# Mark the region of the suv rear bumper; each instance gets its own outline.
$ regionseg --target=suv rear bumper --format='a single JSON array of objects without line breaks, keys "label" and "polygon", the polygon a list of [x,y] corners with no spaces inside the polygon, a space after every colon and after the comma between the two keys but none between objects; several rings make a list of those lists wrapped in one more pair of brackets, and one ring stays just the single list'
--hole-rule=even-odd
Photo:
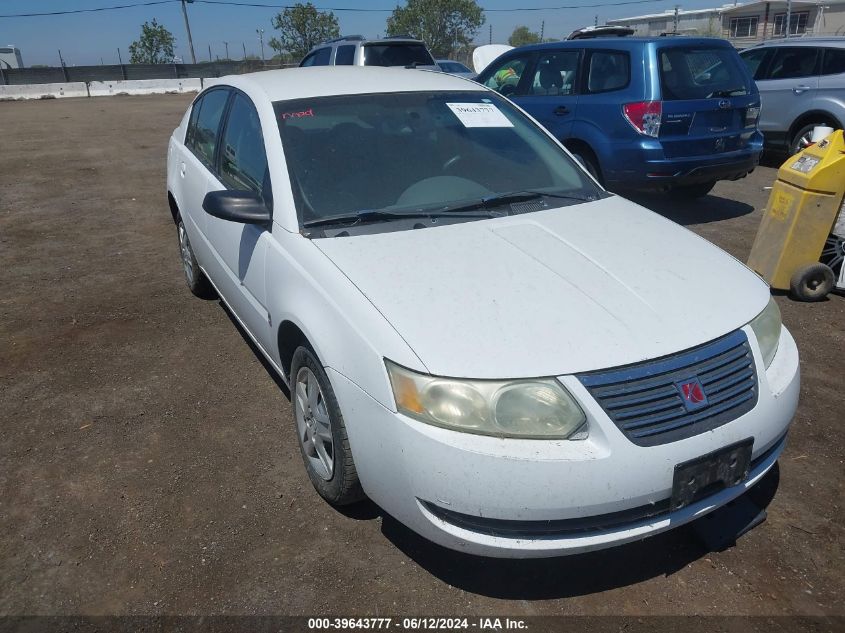
[{"label": "suv rear bumper", "polygon": [[[757,133],[749,142],[747,147],[738,151],[683,158],[666,159],[658,142],[642,142],[638,147],[616,152],[610,164],[610,168],[605,170],[605,178],[608,188],[639,189],[654,190],[721,180],[733,180],[744,177],[758,165],[763,146],[762,134]],[[619,166],[618,170],[614,169],[615,164]]]}]

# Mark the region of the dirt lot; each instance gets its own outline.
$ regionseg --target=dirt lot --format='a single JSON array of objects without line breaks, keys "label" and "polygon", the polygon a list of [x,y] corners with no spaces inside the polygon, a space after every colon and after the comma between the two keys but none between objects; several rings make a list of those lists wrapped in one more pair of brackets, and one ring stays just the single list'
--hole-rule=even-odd
[{"label": "dirt lot", "polygon": [[[548,561],[494,561],[459,555],[424,542],[369,503],[340,513],[319,500],[306,478],[295,442],[287,398],[218,303],[193,299],[182,280],[175,233],[165,199],[166,140],[188,103],[188,97],[173,95],[0,103],[0,412],[0,614],[541,614],[845,614],[843,498],[843,377],[845,373],[845,297],[808,305],[777,297],[787,323],[802,353],[802,400],[785,455],[754,494],[768,503],[769,520],[722,553],[707,552],[686,528],[614,550]],[[710,197],[682,209],[657,197],[646,204],[746,259],[775,171],[764,167],[743,181],[719,184]]]}]

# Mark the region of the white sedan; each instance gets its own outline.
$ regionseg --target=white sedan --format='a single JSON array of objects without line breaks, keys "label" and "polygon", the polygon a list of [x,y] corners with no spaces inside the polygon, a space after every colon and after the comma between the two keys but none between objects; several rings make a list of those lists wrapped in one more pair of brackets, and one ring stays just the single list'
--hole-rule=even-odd
[{"label": "white sedan", "polygon": [[450,548],[489,556],[524,557],[576,553],[633,541],[691,521],[728,502],[758,482],[780,456],[799,399],[798,351],[763,280],[702,237],[601,188],[550,134],[512,103],[479,84],[435,72],[340,67],[281,70],[224,78],[198,95],[168,143],[167,189],[188,286],[197,296],[220,296],[290,389],[297,438],[308,475],[319,494],[332,504],[352,503],[365,495],[422,536]]}]

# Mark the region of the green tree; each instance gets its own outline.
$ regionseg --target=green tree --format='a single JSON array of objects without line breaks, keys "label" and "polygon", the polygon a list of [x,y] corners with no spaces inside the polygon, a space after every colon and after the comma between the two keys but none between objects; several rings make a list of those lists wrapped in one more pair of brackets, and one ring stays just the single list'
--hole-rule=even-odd
[{"label": "green tree", "polygon": [[539,34],[529,30],[528,26],[517,26],[507,41],[511,46],[516,47],[540,43],[541,39]]},{"label": "green tree", "polygon": [[175,38],[171,32],[157,22],[155,18],[150,22],[145,22],[141,28],[141,37],[129,45],[130,63],[160,64],[171,62],[174,57],[174,50]]},{"label": "green tree", "polygon": [[340,33],[338,21],[335,15],[330,11],[320,11],[309,1],[305,4],[300,3],[285,9],[271,19],[272,26],[279,31],[279,36],[270,39],[269,46],[280,53],[285,52],[299,62],[314,46],[328,39],[338,37]]},{"label": "green tree", "polygon": [[396,7],[387,21],[386,31],[389,36],[408,35],[424,41],[435,57],[447,57],[456,49],[460,50],[469,46],[479,28],[485,20],[483,11],[475,0],[408,0],[405,7]]}]

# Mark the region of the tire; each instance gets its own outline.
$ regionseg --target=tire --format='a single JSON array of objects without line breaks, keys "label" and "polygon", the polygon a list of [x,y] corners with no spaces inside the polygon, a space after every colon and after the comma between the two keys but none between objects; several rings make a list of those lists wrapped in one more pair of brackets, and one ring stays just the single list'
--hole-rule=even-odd
[{"label": "tire", "polygon": [[828,126],[837,129],[839,126],[829,121],[820,121],[801,127],[790,140],[789,145],[789,154],[794,155],[801,151],[810,145],[810,137],[811,139],[813,129],[818,126]]},{"label": "tire", "polygon": [[820,263],[813,263],[798,269],[793,275],[790,282],[790,290],[793,297],[798,300],[808,302],[820,301],[834,288],[835,280],[833,270],[827,265]]},{"label": "tire", "polygon": [[309,347],[299,346],[294,353],[291,365],[291,402],[297,439],[307,474],[318,494],[332,505],[347,505],[360,500],[365,496],[359,482],[342,414],[327,375],[313,351]]},{"label": "tire", "polygon": [[596,181],[603,185],[603,181],[600,169],[594,157],[589,153],[581,151],[572,151],[573,156]]},{"label": "tire", "polygon": [[832,234],[827,239],[820,258],[821,263],[826,264],[833,272],[835,279],[839,279],[842,269],[845,264],[845,239]]},{"label": "tire", "polygon": [[200,298],[207,299],[211,299],[216,297],[216,292],[208,279],[199,266],[191,246],[182,218],[178,215],[177,220],[177,236],[179,243],[181,258],[187,286],[194,295]]},{"label": "tire", "polygon": [[715,185],[717,181],[710,181],[691,185],[677,186],[673,187],[670,191],[670,193],[682,198],[691,200],[704,197],[709,194]]}]

